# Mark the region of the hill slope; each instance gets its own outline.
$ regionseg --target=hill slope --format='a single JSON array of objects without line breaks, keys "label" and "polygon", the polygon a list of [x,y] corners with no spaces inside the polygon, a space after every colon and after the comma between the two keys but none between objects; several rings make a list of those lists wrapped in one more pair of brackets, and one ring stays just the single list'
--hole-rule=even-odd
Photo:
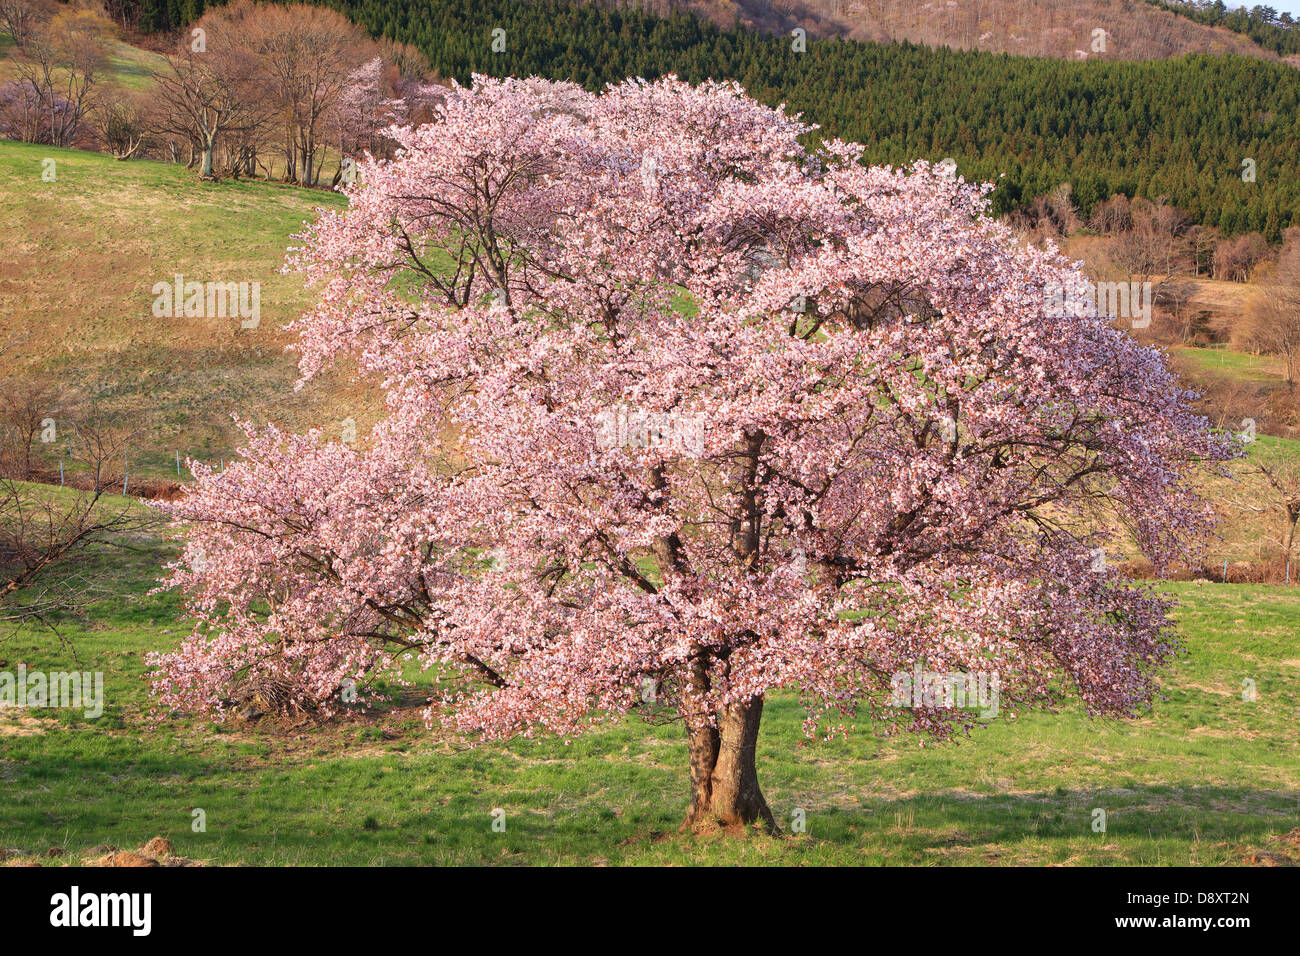
[{"label": "hill slope", "polygon": [[[1033,56],[1068,58],[1156,59],[1192,53],[1238,54],[1276,60],[1277,56],[1248,37],[1225,28],[1205,25],[1139,0],[738,0],[645,0],[641,5],[654,12],[691,11],[727,28],[736,25],[781,34],[800,26],[813,36],[837,36],[884,43],[904,41],[936,46]],[[1094,44],[1097,29],[1106,32],[1104,50]]]},{"label": "hill slope", "polygon": [[[865,144],[870,163],[892,163],[953,158],[965,177],[999,184],[993,200],[999,214],[1069,181],[1085,215],[1095,202],[1115,192],[1167,198],[1199,221],[1230,233],[1261,231],[1274,242],[1285,227],[1300,223],[1300,180],[1288,174],[1300,145],[1300,71],[1282,64],[1240,57],[1189,56],[1169,61],[1059,60],[832,40],[809,40],[805,52],[792,51],[790,38],[773,38],[748,30],[723,31],[685,15],[661,18],[639,9],[613,10],[552,0],[518,3],[511,0],[335,0],[338,8],[376,35],[382,34],[418,46],[442,74],[466,82],[473,73],[570,79],[592,89],[633,76],[652,78],[672,72],[693,83],[709,78],[738,80],[754,97],[771,104],[784,103],[835,136]],[[1243,159],[1253,159],[1258,173],[1252,183],[1241,180]],[[504,51],[492,50],[493,29],[505,31]]]},{"label": "hill slope", "polygon": [[[886,43],[908,42],[959,49],[1074,59],[1101,56],[1114,59],[1155,59],[1194,53],[1237,54],[1275,60],[1279,56],[1240,32],[1191,20],[1147,0],[613,0],[586,0],[603,8],[634,5],[659,15],[691,13],[726,29],[741,27],[782,36],[797,26],[816,38],[833,36]],[[146,32],[181,27],[221,0],[139,0],[139,24]],[[1105,51],[1094,47],[1095,30],[1106,31]],[[436,2],[426,14],[436,17]]]},{"label": "hill slope", "polygon": [[[270,420],[296,431],[318,426],[337,438],[342,419],[354,417],[361,437],[373,420],[373,395],[336,372],[295,393],[296,357],[283,349],[293,338],[280,327],[307,307],[312,297],[296,277],[279,274],[292,234],[322,206],[342,206],[340,195],[253,182],[199,183],[186,168],[148,161],[118,162],[99,154],[0,141],[0,246],[7,252],[0,264],[0,343],[13,343],[2,372],[56,384],[69,393],[100,393],[105,409],[126,414],[142,431],[132,446],[130,471],[140,477],[175,477],[175,451],[214,462],[231,457],[239,436],[229,417],[233,411],[258,423]],[[154,283],[171,281],[178,272],[188,280],[260,283],[262,316],[257,328],[242,328],[240,318],[156,318],[152,313]],[[1280,382],[1272,362],[1231,352],[1182,349],[1173,358],[1195,387],[1225,375],[1264,385]],[[1270,552],[1266,539],[1276,536],[1276,517],[1229,508],[1222,541],[1212,543],[1210,561],[1259,559]],[[1241,483],[1214,482],[1208,490],[1215,499],[1251,499],[1255,478]],[[57,472],[58,443],[39,447],[46,466]],[[40,175],[44,159],[54,159],[56,180],[43,183]],[[1300,443],[1268,438],[1255,447],[1300,448]],[[67,415],[55,408],[50,415],[62,423]]]},{"label": "hill slope", "polygon": [[[1234,234],[1259,230],[1273,243],[1289,225],[1300,225],[1300,179],[1291,174],[1300,144],[1300,72],[1280,62],[1237,56],[1193,56],[1138,62],[1107,56],[1075,62],[918,46],[810,38],[800,53],[790,40],[740,28],[725,30],[680,13],[664,18],[640,8],[610,8],[558,0],[328,0],[370,32],[418,46],[441,75],[467,82],[473,73],[570,79],[594,90],[609,82],[674,73],[694,83],[709,78],[738,80],[755,98],[797,111],[832,135],[865,144],[869,162],[894,164],[951,157],[966,178],[995,183],[994,211],[1004,214],[1068,182],[1084,215],[1111,193],[1169,198],[1195,221]],[[1182,29],[1211,29],[1137,0],[1129,4]],[[1254,179],[1243,180],[1243,168],[1255,170]],[[504,50],[493,41],[504,30]],[[7,65],[0,49],[0,77]]]},{"label": "hill slope", "polygon": [[[342,206],[340,195],[253,182],[199,183],[185,167],[145,161],[119,162],[100,154],[0,141],[0,314],[0,342],[16,342],[7,357],[6,372],[56,383],[70,393],[101,393],[107,410],[127,413],[143,429],[132,469],[146,463],[157,473],[174,472],[174,451],[214,460],[230,456],[236,435],[228,416],[234,410],[301,428],[359,414],[341,381],[292,393],[296,358],[283,350],[291,338],[280,327],[309,304],[299,277],[278,274],[291,235],[322,206]],[[153,284],[172,281],[177,273],[189,281],[260,282],[260,321],[256,328],[243,328],[241,318],[155,318]],[[54,182],[42,181],[43,160],[54,160]]]}]

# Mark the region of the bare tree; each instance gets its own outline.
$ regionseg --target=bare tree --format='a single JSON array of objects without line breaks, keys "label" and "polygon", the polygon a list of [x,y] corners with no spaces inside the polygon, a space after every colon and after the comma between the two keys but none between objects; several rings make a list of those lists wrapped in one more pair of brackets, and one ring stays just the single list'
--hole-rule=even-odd
[{"label": "bare tree", "polygon": [[[239,138],[247,136],[267,121],[267,114],[259,83],[257,65],[241,45],[234,30],[205,28],[202,44],[197,38],[186,40],[177,54],[168,57],[168,68],[154,74],[159,105],[157,128],[162,133],[185,137],[193,145],[199,156],[199,176],[205,179],[215,178],[214,159],[219,139],[224,136]],[[200,23],[213,23],[206,16]]]},{"label": "bare tree", "polygon": [[9,479],[28,480],[33,476],[33,452],[39,436],[49,432],[53,441],[57,436],[57,416],[66,406],[66,398],[61,389],[47,382],[21,378],[7,378],[0,381],[0,475]]},{"label": "bare tree", "polygon": [[1091,228],[1104,234],[1112,234],[1126,232],[1132,228],[1131,204],[1127,196],[1120,194],[1114,194],[1109,198],[1096,204],[1089,221]]},{"label": "bare tree", "polygon": [[[74,492],[20,480],[8,470],[0,480],[0,622],[23,624],[37,621],[58,633],[57,616],[82,609],[94,594],[93,580],[79,568],[80,559],[104,547],[131,547],[121,536],[158,526],[157,520],[122,501],[111,501],[100,486],[89,492]],[[25,477],[32,476],[31,452],[35,435],[56,410],[65,417],[71,404],[58,386],[37,380],[12,378],[0,375],[4,414],[0,416],[7,451],[12,447]],[[22,341],[12,339],[0,346],[1,361]]]},{"label": "bare tree", "polygon": [[1116,264],[1126,272],[1130,282],[1151,283],[1155,294],[1160,295],[1163,286],[1179,272],[1187,249],[1186,233],[1189,221],[1185,213],[1169,204],[1162,198],[1154,202],[1139,198],[1132,201],[1129,207],[1132,227],[1112,240],[1111,254]]},{"label": "bare tree", "polygon": [[1216,248],[1213,261],[1214,277],[1223,280],[1244,282],[1250,279],[1253,269],[1268,256],[1268,244],[1259,233],[1252,233],[1221,241]]},{"label": "bare tree", "polygon": [[70,9],[60,13],[28,37],[16,62],[18,77],[31,106],[21,134],[24,139],[63,146],[72,144],[84,119],[91,93],[107,60],[104,42],[112,29],[112,22],[91,9]]},{"label": "bare tree", "polygon": [[1178,342],[1185,344],[1191,340],[1196,324],[1198,313],[1192,306],[1197,290],[1196,285],[1192,282],[1176,277],[1163,282],[1155,299],[1156,304],[1164,309],[1171,319],[1178,336]]},{"label": "bare tree", "polygon": [[395,70],[399,81],[426,81],[434,77],[434,71],[427,57],[417,48],[409,44],[392,40],[382,36],[376,40],[380,57]]},{"label": "bare tree", "polygon": [[9,36],[21,51],[37,30],[53,16],[55,11],[54,5],[48,0],[0,0],[0,32]]},{"label": "bare tree", "polygon": [[1300,241],[1292,241],[1285,246],[1272,272],[1248,302],[1245,315],[1245,339],[1247,344],[1282,357],[1287,385],[1294,389],[1300,361]]},{"label": "bare tree", "polygon": [[156,525],[154,518],[139,513],[124,502],[110,503],[102,492],[56,495],[55,490],[0,478],[0,621],[11,623],[37,622],[57,631],[57,615],[81,610],[94,593],[93,579],[78,568],[78,559],[100,548],[128,544],[113,538]]},{"label": "bare tree", "polygon": [[73,435],[70,448],[72,460],[88,469],[92,488],[96,493],[122,486],[125,479],[130,448],[145,428],[141,423],[129,421],[123,415],[107,412],[96,395],[84,403],[73,423]]},{"label": "bare tree", "polygon": [[1203,274],[1210,275],[1213,268],[1215,251],[1220,240],[1218,229],[1212,226],[1194,225],[1189,228],[1187,233],[1188,249],[1194,276],[1198,277]]},{"label": "bare tree", "polygon": [[318,183],[332,129],[331,116],[339,97],[349,85],[349,76],[377,51],[362,29],[335,11],[316,6],[298,5],[285,7],[242,2],[211,14],[238,23],[240,34],[274,94],[283,129],[284,179],[311,186]]},{"label": "bare tree", "polygon": [[1275,514],[1278,520],[1277,534],[1275,540],[1287,561],[1291,561],[1296,540],[1297,527],[1300,523],[1300,454],[1285,446],[1278,445],[1267,449],[1256,447],[1242,464],[1238,473],[1244,477],[1255,479],[1249,496],[1238,495],[1234,503],[1244,511]]},{"label": "bare tree", "polygon": [[136,154],[149,139],[151,120],[147,99],[143,95],[117,87],[101,88],[90,110],[90,124],[99,145],[117,159],[124,160]]}]

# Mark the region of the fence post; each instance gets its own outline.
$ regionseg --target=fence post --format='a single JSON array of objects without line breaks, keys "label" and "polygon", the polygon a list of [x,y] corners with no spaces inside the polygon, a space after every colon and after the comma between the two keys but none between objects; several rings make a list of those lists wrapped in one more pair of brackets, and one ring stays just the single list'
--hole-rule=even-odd
[{"label": "fence post", "polygon": [[61,457],[59,462],[60,472],[60,485],[64,487],[64,473],[63,460]]},{"label": "fence post", "polygon": [[179,450],[176,450],[176,467],[178,478],[182,477],[181,476],[181,465],[179,453]]},{"label": "fence post", "polygon": [[1228,561],[1225,557],[1224,563],[1223,578],[1223,583],[1226,583],[1226,577]]}]

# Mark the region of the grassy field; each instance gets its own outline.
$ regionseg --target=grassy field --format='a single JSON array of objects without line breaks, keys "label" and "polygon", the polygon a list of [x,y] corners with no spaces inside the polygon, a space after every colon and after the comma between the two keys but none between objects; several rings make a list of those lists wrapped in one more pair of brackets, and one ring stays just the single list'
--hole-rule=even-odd
[{"label": "grassy field", "polygon": [[[1287,519],[1278,506],[1277,497],[1253,470],[1254,463],[1262,459],[1274,460],[1283,456],[1300,457],[1300,441],[1261,434],[1246,449],[1246,457],[1230,464],[1231,477],[1225,478],[1207,476],[1200,482],[1200,492],[1219,512],[1220,522],[1214,534],[1206,543],[1205,562],[1216,570],[1215,580],[1219,580],[1218,570],[1222,562],[1255,562],[1276,560],[1281,553]],[[1300,563],[1292,568],[1292,583],[1300,582]],[[1136,545],[1126,549],[1129,557],[1138,556]]]},{"label": "grassy field", "polygon": [[[97,74],[96,81],[100,85],[117,86],[133,90],[149,89],[153,82],[153,73],[165,68],[165,58],[159,54],[126,43],[120,40],[110,39],[105,42],[106,68]],[[0,38],[0,82],[20,77],[19,66],[14,59],[14,43],[8,36]]]},{"label": "grassy field", "polygon": [[[292,338],[280,328],[303,311],[312,300],[298,277],[279,274],[292,235],[322,207],[340,207],[345,200],[337,194],[257,182],[201,183],[184,167],[148,161],[120,161],[95,153],[0,141],[0,318],[0,342],[16,341],[6,371],[57,383],[75,394],[100,393],[108,409],[129,415],[142,430],[132,452],[132,473],[174,476],[174,451],[206,459],[230,458],[236,438],[229,418],[231,411],[300,428],[328,426],[350,415],[366,426],[364,393],[336,375],[295,394],[296,357],[283,351]],[[260,282],[261,318],[257,328],[242,328],[240,318],[154,318],[152,287],[177,273],[192,281]],[[43,161],[52,159],[55,181],[42,180]]]},{"label": "grassy field", "polygon": [[[88,569],[106,593],[87,618],[60,624],[80,660],[47,633],[0,633],[0,669],[101,670],[106,679],[107,712],[95,721],[67,711],[0,711],[0,849],[23,859],[79,862],[166,835],[180,856],[210,863],[876,863],[907,864],[1066,863],[1232,864],[1261,851],[1298,855],[1282,836],[1300,827],[1300,765],[1294,723],[1300,696],[1300,589],[1213,585],[1167,585],[1180,597],[1188,653],[1169,674],[1168,696],[1140,721],[1101,723],[1074,711],[1001,718],[969,740],[937,747],[867,735],[827,744],[804,742],[796,700],[778,696],[767,708],[760,753],[761,782],[787,836],[690,840],[674,833],[687,805],[685,748],[680,729],[627,722],[575,741],[519,741],[471,749],[471,740],[422,723],[418,698],[383,713],[328,727],[219,726],[188,716],[151,722],[144,653],[174,646],[188,629],[174,594],[148,595],[170,546],[150,536],[133,551],[107,551]],[[341,204],[338,195],[259,183],[200,184],[182,167],[0,141],[0,341],[19,340],[10,362],[19,371],[78,390],[100,389],[108,405],[135,417],[145,429],[132,456],[133,473],[168,475],[175,449],[211,459],[231,455],[230,410],[299,429],[352,415],[364,429],[368,396],[337,374],[294,394],[295,365],[282,326],[310,301],[296,278],[278,274],[285,247],[317,207]],[[263,318],[258,329],[241,329],[238,320],[153,318],[151,286],[178,273],[197,280],[260,281]],[[1255,558],[1271,517],[1232,513],[1210,557]],[[1208,372],[1268,377],[1272,371],[1246,356],[1191,349]],[[795,808],[806,812],[807,833],[789,833]],[[493,808],[507,811],[505,833],[490,828]],[[1106,833],[1092,832],[1093,810],[1108,812]],[[206,833],[190,828],[196,808],[206,815]],[[1257,700],[1241,699],[1246,679],[1256,682]],[[46,158],[55,162],[55,181],[40,178]],[[1255,452],[1285,441],[1262,436]]]},{"label": "grassy field", "polygon": [[[181,856],[211,864],[643,864],[736,863],[837,864],[1236,864],[1260,851],[1294,859],[1300,850],[1284,836],[1300,826],[1300,750],[1296,746],[1295,714],[1300,711],[1300,590],[1232,585],[1167,585],[1178,597],[1187,653],[1169,672],[1166,698],[1141,720],[1096,722],[1075,711],[1000,718],[965,742],[922,747],[916,739],[880,739],[864,734],[846,741],[804,743],[797,702],[784,696],[769,703],[760,742],[760,778],[785,836],[687,839],[674,833],[686,807],[685,746],[679,729],[627,722],[577,740],[520,741],[472,748],[470,739],[422,723],[417,702],[336,726],[291,728],[219,726],[189,716],[150,722],[144,652],[173,646],[187,630],[173,594],[147,595],[170,546],[153,536],[134,542],[140,550],[102,554],[89,570],[109,594],[83,622],[63,622],[80,662],[48,635],[29,631],[0,641],[0,669],[103,670],[108,706],[98,720],[70,711],[0,709],[0,849],[47,863],[80,862],[165,835]],[[807,832],[790,833],[795,808],[806,811]],[[1092,832],[1093,810],[1107,811],[1106,833]],[[494,808],[506,811],[505,833],[490,828]],[[206,832],[192,832],[194,809],[206,814]],[[1246,679],[1255,682],[1257,700],[1242,700]]]},{"label": "grassy field", "polygon": [[1239,381],[1280,386],[1285,382],[1280,359],[1275,356],[1253,355],[1224,348],[1200,348],[1179,346],[1169,350],[1172,357],[1191,373],[1201,378],[1212,377],[1223,377]]}]

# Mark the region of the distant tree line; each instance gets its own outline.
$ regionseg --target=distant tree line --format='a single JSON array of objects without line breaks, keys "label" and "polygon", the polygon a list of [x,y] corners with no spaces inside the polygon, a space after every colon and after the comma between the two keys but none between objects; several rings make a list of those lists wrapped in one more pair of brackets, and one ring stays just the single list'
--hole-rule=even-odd
[{"label": "distant tree line", "polygon": [[[658,16],[636,7],[610,9],[559,0],[320,0],[377,36],[419,50],[434,75],[468,81],[471,74],[532,75],[575,81],[592,90],[634,75],[652,78],[673,72],[686,79],[733,78],[763,102],[783,103],[821,125],[823,133],[867,144],[867,160],[876,164],[953,158],[961,176],[995,183],[994,213],[1016,211],[1069,182],[1072,200],[1086,219],[1096,204],[1115,194],[1167,199],[1197,222],[1229,235],[1257,232],[1275,244],[1288,226],[1300,225],[1300,178],[1292,174],[1300,145],[1300,75],[1292,66],[1233,56],[1190,56],[1170,60],[1073,62],[919,46],[808,38],[801,53],[796,37],[772,37],[742,29],[724,30],[685,14]],[[107,0],[106,15],[124,28],[171,31],[191,26],[209,5],[205,0]],[[0,0],[2,6],[32,0]]]},{"label": "distant tree line", "polygon": [[[997,182],[993,211],[1009,213],[1067,181],[1083,215],[1112,194],[1167,198],[1198,222],[1228,233],[1259,232],[1276,243],[1285,227],[1300,224],[1300,179],[1291,174],[1300,145],[1300,74],[1292,67],[1239,57],[1190,56],[1171,60],[1069,62],[902,44],[881,45],[833,39],[807,41],[806,52],[795,52],[793,37],[770,37],[742,29],[723,30],[688,15],[657,16],[635,7],[618,9],[551,0],[328,0],[331,5],[371,31],[422,50],[438,74],[466,81],[472,73],[527,75],[573,80],[592,90],[635,74],[651,78],[673,72],[693,82],[710,77],[736,79],[755,97],[801,111],[831,134],[868,144],[867,160],[884,164],[952,157],[964,177]],[[203,10],[205,0],[114,0],[134,5],[141,29],[175,29]]]},{"label": "distant tree line", "polygon": [[1298,24],[1289,12],[1280,12],[1271,6],[1257,5],[1249,9],[1242,7],[1229,7],[1221,0],[1145,0],[1152,5],[1209,26],[1223,27],[1248,37],[1262,47],[1283,56],[1300,54],[1300,32],[1296,29]]},{"label": "distant tree line", "polygon": [[[351,174],[351,162],[366,152],[383,154],[389,146],[380,131],[391,124],[426,121],[446,88],[423,81],[429,65],[414,48],[371,36],[341,13],[321,6],[258,4],[245,0],[208,10],[177,41],[146,83],[133,88],[114,84],[108,66],[111,43],[120,29],[114,13],[97,0],[0,0],[0,28],[15,44],[10,57],[16,76],[0,83],[0,137],[67,147],[98,149],[119,158],[146,157],[187,163],[203,178],[264,176],[306,186],[336,185]],[[8,15],[21,3],[22,17]]]}]

